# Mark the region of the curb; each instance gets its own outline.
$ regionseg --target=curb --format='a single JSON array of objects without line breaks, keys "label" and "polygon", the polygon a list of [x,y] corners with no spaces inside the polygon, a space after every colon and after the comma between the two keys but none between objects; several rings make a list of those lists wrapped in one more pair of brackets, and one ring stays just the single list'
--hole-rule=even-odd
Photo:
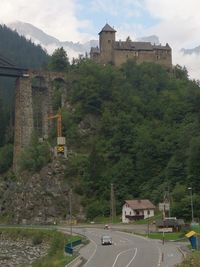
[{"label": "curb", "polygon": [[181,254],[182,254],[183,258],[186,258],[186,254],[180,247],[176,248],[178,249]]},{"label": "curb", "polygon": [[84,260],[81,256],[79,256],[72,261],[66,265],[64,266],[67,267],[77,267],[82,266],[82,264]]}]

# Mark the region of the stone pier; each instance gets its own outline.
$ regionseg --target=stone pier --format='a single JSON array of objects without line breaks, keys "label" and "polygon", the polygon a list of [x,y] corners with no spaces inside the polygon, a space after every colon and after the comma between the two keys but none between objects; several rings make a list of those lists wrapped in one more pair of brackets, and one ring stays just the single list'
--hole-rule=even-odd
[{"label": "stone pier", "polygon": [[[64,85],[62,95],[64,99],[66,96],[66,78],[64,73],[47,72],[29,71],[26,77],[21,77],[17,79],[16,84],[15,109],[15,124],[14,145],[13,166],[13,170],[16,172],[18,169],[18,165],[20,155],[22,151],[25,147],[29,145],[33,132],[36,132],[40,138],[47,138],[49,133],[51,123],[48,121],[48,116],[53,113],[52,100],[53,93],[55,89],[54,86],[54,81],[61,81]],[[62,98],[62,104],[64,101]]]}]

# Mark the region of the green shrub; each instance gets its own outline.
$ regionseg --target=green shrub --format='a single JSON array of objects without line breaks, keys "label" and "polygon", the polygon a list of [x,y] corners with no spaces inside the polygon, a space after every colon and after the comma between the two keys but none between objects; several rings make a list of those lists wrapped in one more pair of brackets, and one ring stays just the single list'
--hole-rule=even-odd
[{"label": "green shrub", "polygon": [[4,146],[5,147],[0,148],[0,173],[6,172],[12,165],[13,159],[13,146],[12,144],[8,144]]},{"label": "green shrub", "polygon": [[32,244],[35,246],[41,244],[43,240],[42,236],[40,235],[35,235],[37,236],[33,236],[32,240]]},{"label": "green shrub", "polygon": [[49,162],[50,162],[51,157],[50,150],[49,146],[47,142],[39,143],[38,138],[35,134],[32,138],[30,145],[24,149],[21,155],[19,165],[20,163],[21,170],[28,170],[34,172],[38,171]]}]

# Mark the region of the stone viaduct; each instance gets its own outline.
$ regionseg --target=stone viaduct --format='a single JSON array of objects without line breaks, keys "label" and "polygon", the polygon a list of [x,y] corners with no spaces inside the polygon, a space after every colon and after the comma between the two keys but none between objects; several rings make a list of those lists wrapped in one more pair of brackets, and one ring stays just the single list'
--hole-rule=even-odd
[{"label": "stone viaduct", "polygon": [[64,73],[51,72],[37,71],[32,71],[28,70],[26,74],[23,75],[23,77],[18,77],[16,81],[15,111],[15,120],[14,143],[13,168],[16,173],[18,168],[18,164],[19,156],[23,149],[25,147],[29,144],[33,132],[36,131],[39,137],[44,138],[48,137],[49,132],[52,122],[48,120],[49,115],[56,111],[53,110],[52,101],[53,93],[55,89],[55,84],[57,83],[61,84],[62,96],[62,101],[66,96],[66,78]]}]

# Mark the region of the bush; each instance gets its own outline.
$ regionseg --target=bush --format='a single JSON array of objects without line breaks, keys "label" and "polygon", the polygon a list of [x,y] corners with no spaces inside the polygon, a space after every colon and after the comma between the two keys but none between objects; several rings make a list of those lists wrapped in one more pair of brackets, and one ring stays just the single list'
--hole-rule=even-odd
[{"label": "bush", "polygon": [[4,147],[0,148],[0,173],[6,172],[12,165],[13,159],[13,145],[9,144],[5,145]]},{"label": "bush", "polygon": [[31,143],[29,147],[25,148],[21,155],[20,160],[20,166],[22,170],[28,170],[34,172],[38,171],[49,162],[51,158],[49,146],[48,146],[47,142],[40,143],[38,142],[38,138],[37,136],[33,136]]},{"label": "bush", "polygon": [[42,236],[40,235],[35,235],[37,236],[33,236],[32,240],[32,244],[35,246],[41,244],[43,240]]}]

